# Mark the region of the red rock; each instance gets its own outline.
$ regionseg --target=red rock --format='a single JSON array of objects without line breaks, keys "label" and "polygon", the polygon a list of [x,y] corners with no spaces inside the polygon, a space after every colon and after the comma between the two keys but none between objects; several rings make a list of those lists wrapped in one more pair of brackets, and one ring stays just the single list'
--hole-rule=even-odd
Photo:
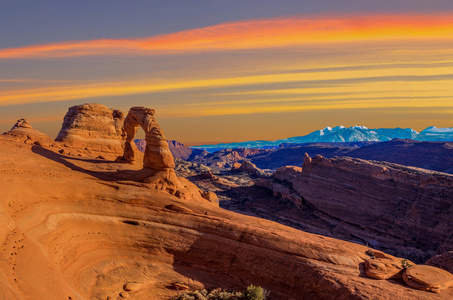
[{"label": "red rock", "polygon": [[245,172],[258,177],[265,176],[266,176],[266,173],[262,170],[256,167],[256,165],[255,165],[249,161],[245,160],[242,164],[240,164],[236,162],[233,165],[230,171],[233,172]]},{"label": "red rock", "polygon": [[341,238],[351,238],[358,236],[383,250],[408,257],[412,260],[425,261],[427,253],[437,253],[444,249],[453,247],[453,236],[449,233],[453,219],[453,202],[453,176],[448,174],[383,162],[369,161],[345,157],[328,159],[321,156],[311,158],[307,155],[304,160],[303,168],[287,166],[277,169],[271,182],[261,185],[272,190],[279,198],[291,200],[299,208],[301,198],[314,218],[303,216],[299,220],[292,218],[296,222],[302,222],[306,224],[320,219],[324,221],[313,224],[318,233],[322,230],[332,233],[331,228],[343,224],[343,227],[334,232],[334,236]]},{"label": "red rock", "polygon": [[133,139],[138,128],[141,127],[145,132],[146,147],[144,157],[143,166],[154,170],[163,171],[169,169],[174,169],[175,165],[174,160],[163,132],[154,117],[155,110],[143,107],[132,107],[124,120],[124,129],[126,133],[126,139],[124,152],[123,156],[125,160],[131,162],[135,161],[136,153],[138,151]]},{"label": "red rock", "polygon": [[437,255],[429,259],[425,264],[443,269],[453,274],[453,251],[449,251],[443,253],[439,255]]},{"label": "red rock", "polygon": [[66,115],[61,129],[55,141],[63,143],[67,147],[118,154],[123,153],[123,132],[122,134],[123,113],[117,110],[113,110],[101,104],[83,104],[70,107]]},{"label": "red rock", "polygon": [[410,286],[418,289],[432,292],[439,293],[453,286],[453,275],[446,271],[432,266],[422,265],[417,265],[408,268],[404,271],[403,276],[404,281]]},{"label": "red rock", "polygon": [[6,139],[29,144],[33,144],[45,147],[48,147],[54,144],[53,140],[45,134],[33,128],[30,124],[26,119],[19,119],[16,123],[11,130],[3,134],[2,137]]},{"label": "red rock", "polygon": [[202,197],[209,201],[210,202],[214,203],[218,205],[219,205],[219,200],[217,196],[214,192],[206,192],[202,194]]},{"label": "red rock", "polygon": [[367,259],[365,262],[365,272],[369,277],[382,280],[387,279],[401,279],[402,277],[403,267],[401,263],[403,259],[392,257],[388,257],[384,258],[379,258]]}]

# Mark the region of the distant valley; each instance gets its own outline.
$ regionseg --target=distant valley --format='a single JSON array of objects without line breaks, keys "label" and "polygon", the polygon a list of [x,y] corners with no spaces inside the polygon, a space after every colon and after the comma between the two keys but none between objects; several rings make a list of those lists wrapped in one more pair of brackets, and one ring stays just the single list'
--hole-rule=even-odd
[{"label": "distant valley", "polygon": [[323,129],[315,131],[307,135],[287,138],[271,141],[259,140],[234,143],[209,145],[202,145],[191,148],[213,152],[224,149],[247,148],[272,149],[278,148],[281,144],[300,144],[322,142],[334,143],[341,142],[355,142],[372,141],[376,142],[383,141],[388,141],[396,138],[401,139],[411,139],[419,141],[453,141],[453,128],[439,128],[431,126],[420,132],[418,132],[410,128],[386,128],[370,129],[364,126],[353,126],[351,127],[337,126],[335,127],[327,127]]},{"label": "distant valley", "polygon": [[[175,157],[190,162],[205,165],[214,170],[229,170],[235,162],[250,161],[260,169],[275,170],[280,167],[290,165],[302,167],[305,152],[312,157],[319,155],[329,158],[345,156],[377,161],[383,161],[421,168],[441,172],[453,174],[453,142],[439,142],[419,141],[407,139],[394,139],[389,141],[381,142],[368,141],[362,142],[338,142],[334,143],[318,142],[299,144],[282,144],[276,149],[224,149],[211,153],[204,150],[189,148],[178,142],[174,141],[169,141],[170,149]],[[144,140],[136,140],[139,149],[144,151]]]}]

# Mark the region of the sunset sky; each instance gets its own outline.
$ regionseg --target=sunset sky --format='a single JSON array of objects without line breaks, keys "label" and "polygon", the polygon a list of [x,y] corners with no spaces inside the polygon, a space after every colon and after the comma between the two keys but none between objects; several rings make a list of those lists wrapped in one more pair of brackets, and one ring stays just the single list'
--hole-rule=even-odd
[{"label": "sunset sky", "polygon": [[157,119],[169,139],[178,140],[188,145],[263,139],[270,140],[303,135],[326,126],[409,127],[419,131],[429,126],[453,127],[453,0],[402,0],[398,1],[334,0],[312,1],[290,0],[169,1],[121,0],[76,1],[62,0],[1,0],[0,6],[0,133],[9,130],[18,118],[28,118],[34,127],[55,139],[68,107],[84,103],[100,103],[126,112],[132,106],[154,107]]}]

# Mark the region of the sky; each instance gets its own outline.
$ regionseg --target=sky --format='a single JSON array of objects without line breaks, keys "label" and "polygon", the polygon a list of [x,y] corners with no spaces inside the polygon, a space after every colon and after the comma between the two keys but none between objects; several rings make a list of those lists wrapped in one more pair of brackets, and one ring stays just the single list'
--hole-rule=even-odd
[{"label": "sky", "polygon": [[324,127],[362,125],[371,128],[411,128],[420,131],[429,126],[453,128],[453,2],[449,0],[401,0],[397,1],[339,0],[308,1],[296,0],[228,0],[181,0],[177,1],[139,0],[54,0],[0,0],[0,133],[9,130],[18,118],[27,118],[35,128],[55,139],[69,106],[87,103],[98,103],[127,112],[131,106],[144,106],[156,109],[156,118],[168,138],[192,145],[264,139],[271,140],[304,135]]}]

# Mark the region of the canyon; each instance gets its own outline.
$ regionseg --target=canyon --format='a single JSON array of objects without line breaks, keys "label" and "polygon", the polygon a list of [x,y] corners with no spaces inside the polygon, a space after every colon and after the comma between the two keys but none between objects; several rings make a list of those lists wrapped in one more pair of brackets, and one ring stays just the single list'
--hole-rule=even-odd
[{"label": "canyon", "polygon": [[[211,173],[208,167],[191,166],[191,176],[182,177],[166,139],[155,118],[155,110],[133,107],[127,115],[105,107],[90,104],[70,108],[57,141],[46,144],[32,138],[11,138],[11,131],[0,136],[0,186],[2,193],[0,212],[2,250],[0,254],[0,294],[7,299],[169,299],[179,294],[178,285],[193,290],[207,288],[242,289],[249,284],[260,285],[270,292],[270,299],[453,299],[453,275],[441,269],[448,268],[450,256],[433,257],[430,268],[413,261],[407,269],[403,262],[409,257],[384,253],[375,248],[393,250],[391,244],[406,253],[413,248],[417,259],[451,250],[451,192],[452,176],[414,168],[350,158],[305,157],[303,167],[282,167],[271,176],[250,163],[233,164],[233,173]],[[277,213],[283,224],[224,209],[223,200],[252,208],[259,203],[264,214],[271,214],[281,206],[293,214]],[[138,152],[132,140],[138,127],[144,128],[148,143],[144,153]],[[286,225],[296,214],[307,232]],[[22,121],[16,126],[30,129],[31,125]],[[381,281],[369,275],[384,274]],[[237,152],[243,158],[251,151]],[[335,231],[342,240],[331,237]]]}]

